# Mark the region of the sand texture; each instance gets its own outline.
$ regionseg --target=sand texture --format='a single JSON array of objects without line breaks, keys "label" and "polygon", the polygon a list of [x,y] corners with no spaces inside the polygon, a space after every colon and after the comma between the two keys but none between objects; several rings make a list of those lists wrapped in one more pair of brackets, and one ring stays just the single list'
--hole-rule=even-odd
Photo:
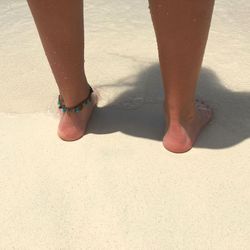
[{"label": "sand texture", "polygon": [[113,0],[85,1],[86,43],[86,69],[89,81],[97,88],[101,96],[100,103],[91,120],[87,136],[70,144],[62,141],[56,135],[58,120],[56,112],[57,89],[26,2],[22,0],[0,0],[0,9],[0,174],[0,250],[75,250],[80,249],[87,250],[250,250],[250,244],[250,44],[250,0],[217,0],[197,93],[214,108],[215,118],[202,134],[193,149],[186,154],[177,155],[164,150],[161,141],[164,131],[164,119],[162,107],[163,96],[155,38],[146,1],[142,0],[127,1]]}]

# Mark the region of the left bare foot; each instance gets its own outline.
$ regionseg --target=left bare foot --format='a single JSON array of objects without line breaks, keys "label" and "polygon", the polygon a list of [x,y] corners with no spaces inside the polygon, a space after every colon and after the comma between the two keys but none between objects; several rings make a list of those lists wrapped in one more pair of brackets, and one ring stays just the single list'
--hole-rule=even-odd
[{"label": "left bare foot", "polygon": [[98,97],[95,91],[94,91],[91,96],[91,103],[87,106],[83,107],[83,108],[80,112],[76,113],[62,113],[62,111],[60,115],[61,117],[59,124],[57,133],[60,138],[65,141],[74,141],[79,139],[85,134],[87,127],[89,121],[94,109],[96,106],[98,101]]}]

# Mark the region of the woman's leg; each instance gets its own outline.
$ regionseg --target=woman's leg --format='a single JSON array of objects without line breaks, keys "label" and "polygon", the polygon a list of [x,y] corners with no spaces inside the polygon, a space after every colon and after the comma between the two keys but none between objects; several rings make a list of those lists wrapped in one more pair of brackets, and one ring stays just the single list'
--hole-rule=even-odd
[{"label": "woman's leg", "polygon": [[163,139],[163,143],[166,149],[175,152],[184,152],[191,149],[200,131],[211,119],[212,112],[208,106],[200,101],[195,101],[195,94],[196,86],[200,71],[206,44],[215,0],[149,0],[149,4],[153,23],[157,39],[160,64],[164,83],[165,101],[165,108],[167,124],[167,131]]},{"label": "woman's leg", "polygon": [[[76,105],[88,96],[89,92],[89,88],[84,69],[84,38],[83,15],[83,0],[77,0],[71,1],[67,0],[27,0],[35,21],[44,49],[59,89],[60,93],[64,100],[66,106],[71,107]],[[88,108],[85,107],[80,113],[66,113],[61,116],[61,120],[58,129],[58,135],[65,140],[75,140],[80,138],[85,132],[87,124],[96,102],[96,98],[93,94],[92,98],[93,102]]]}]

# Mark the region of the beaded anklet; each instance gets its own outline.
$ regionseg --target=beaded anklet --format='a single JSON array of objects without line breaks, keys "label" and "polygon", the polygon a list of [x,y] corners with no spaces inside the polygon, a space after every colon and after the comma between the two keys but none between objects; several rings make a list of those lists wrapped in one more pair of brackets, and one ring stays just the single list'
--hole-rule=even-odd
[{"label": "beaded anklet", "polygon": [[66,107],[63,103],[64,101],[61,95],[58,96],[58,108],[62,110],[63,113],[70,112],[75,112],[75,113],[79,112],[84,108],[82,107],[88,106],[91,102],[91,94],[93,93],[93,89],[89,86],[90,90],[89,88],[89,93],[87,97],[88,98],[86,98],[78,104],[73,107]]}]

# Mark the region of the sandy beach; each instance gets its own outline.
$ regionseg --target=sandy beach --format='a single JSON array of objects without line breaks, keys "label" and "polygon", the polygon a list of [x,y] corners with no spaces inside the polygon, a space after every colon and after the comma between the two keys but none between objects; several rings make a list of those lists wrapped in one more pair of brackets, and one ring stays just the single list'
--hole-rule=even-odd
[{"label": "sandy beach", "polygon": [[56,133],[58,123],[57,102],[58,89],[48,64],[27,4],[24,0],[0,0],[0,137],[0,250],[68,249],[113,250],[244,250],[250,249],[250,110],[250,2],[246,0],[231,1],[221,0],[216,3],[206,52],[200,76],[197,94],[209,103],[214,111],[214,119],[201,135],[194,148],[186,154],[173,154],[164,149],[161,142],[164,131],[164,117],[162,107],[163,96],[156,43],[149,13],[147,1],[141,0],[128,1],[110,0],[85,1],[86,67],[88,79],[102,96],[89,125],[88,134],[78,141],[71,143],[61,142]]}]

